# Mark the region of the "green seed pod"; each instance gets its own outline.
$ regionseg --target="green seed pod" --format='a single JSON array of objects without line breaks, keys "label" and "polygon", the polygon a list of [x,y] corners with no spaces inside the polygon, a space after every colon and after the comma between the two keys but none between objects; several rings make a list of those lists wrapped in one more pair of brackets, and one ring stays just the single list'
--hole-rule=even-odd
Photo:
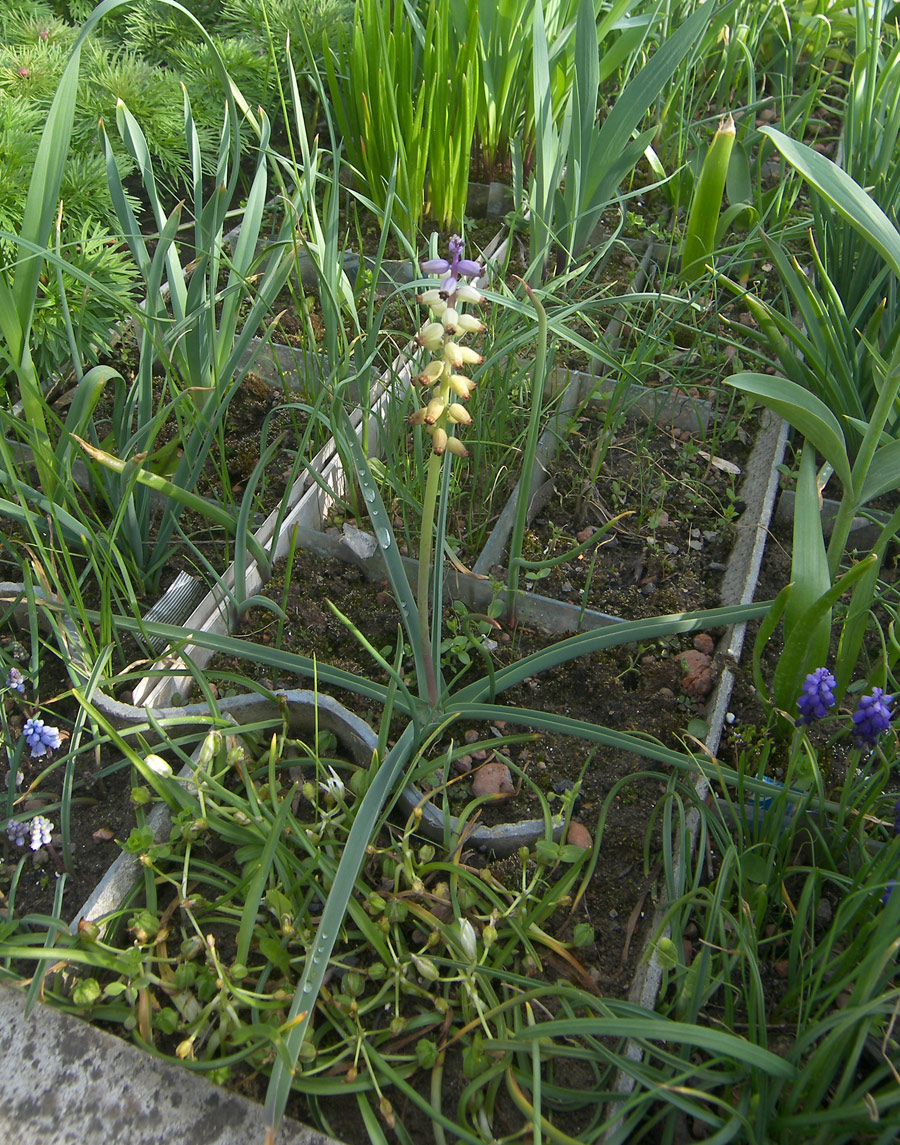
[{"label": "green seed pod", "polygon": [[344,991],[353,998],[358,998],[364,993],[366,985],[366,979],[364,975],[358,971],[351,970],[344,975],[343,984]]},{"label": "green seed pod", "polygon": [[440,972],[437,966],[432,959],[412,954],[410,956],[413,964],[421,977],[427,981],[432,982],[436,981],[440,976]]}]

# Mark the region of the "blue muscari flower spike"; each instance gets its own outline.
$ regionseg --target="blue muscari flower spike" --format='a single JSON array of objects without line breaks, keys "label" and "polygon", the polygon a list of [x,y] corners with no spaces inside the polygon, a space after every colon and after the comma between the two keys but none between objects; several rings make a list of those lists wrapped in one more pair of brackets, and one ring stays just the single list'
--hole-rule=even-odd
[{"label": "blue muscari flower spike", "polygon": [[822,667],[817,669],[805,678],[797,703],[799,712],[795,724],[802,726],[823,718],[836,702],[833,690],[836,685],[835,676],[826,668]]},{"label": "blue muscari flower spike", "polygon": [[24,695],[25,687],[24,677],[21,672],[15,667],[11,667],[8,673],[5,686],[9,689]]},{"label": "blue muscari flower spike", "polygon": [[10,820],[7,825],[7,833],[10,842],[19,847],[23,847],[26,839],[29,833],[29,825],[26,823]]},{"label": "blue muscari flower spike", "polygon": [[459,286],[460,277],[479,278],[483,272],[483,266],[475,260],[463,258],[464,242],[459,236],[453,235],[448,242],[450,259],[439,258],[426,261],[420,264],[423,274],[438,274],[444,277],[440,287],[441,293],[451,299],[455,296]]},{"label": "blue muscari flower spike", "polygon": [[883,689],[875,687],[872,694],[861,698],[852,718],[854,726],[854,742],[857,747],[874,747],[881,733],[889,728],[892,714],[891,709],[894,697],[884,693]]},{"label": "blue muscari flower spike", "polygon": [[37,758],[59,748],[61,741],[58,728],[47,726],[41,718],[29,718],[25,723],[22,734],[30,750],[32,758]]}]

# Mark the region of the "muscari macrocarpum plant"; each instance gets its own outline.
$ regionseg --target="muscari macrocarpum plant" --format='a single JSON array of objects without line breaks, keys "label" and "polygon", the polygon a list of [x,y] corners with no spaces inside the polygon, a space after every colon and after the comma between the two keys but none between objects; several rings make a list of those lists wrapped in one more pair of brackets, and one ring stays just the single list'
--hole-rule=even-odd
[{"label": "muscari macrocarpum plant", "polygon": [[[332,416],[335,437],[341,454],[351,460],[414,656],[418,696],[412,696],[398,668],[389,664],[359,635],[361,640],[391,676],[395,714],[409,720],[396,742],[372,766],[375,772],[343,848],[340,863],[306,959],[287,1020],[279,1033],[279,1051],[274,1063],[266,1103],[269,1143],[274,1142],[319,993],[374,826],[426,743],[461,719],[480,721],[498,719],[549,732],[572,735],[650,758],[694,774],[700,769],[716,779],[764,792],[763,781],[742,779],[732,770],[648,741],[639,735],[589,724],[568,717],[503,705],[497,697],[530,675],[610,647],[754,618],[766,614],[768,602],[679,614],[620,624],[568,637],[499,671],[491,667],[485,676],[451,694],[442,679],[440,659],[443,594],[442,566],[448,513],[449,467],[453,458],[464,459],[465,447],[455,436],[456,427],[473,420],[463,404],[474,385],[459,369],[480,359],[476,350],[459,345],[459,334],[480,332],[480,320],[460,313],[459,304],[481,302],[477,286],[460,280],[475,277],[481,268],[463,256],[463,242],[454,239],[449,258],[426,261],[421,268],[443,276],[419,297],[433,316],[418,332],[418,344],[434,357],[419,374],[419,384],[432,387],[432,397],[412,418],[413,424],[431,437],[432,450],[427,465],[416,595],[409,584],[389,514],[383,502],[367,456],[353,430],[342,397],[356,379],[348,378],[336,387]],[[331,673],[325,665],[309,665],[322,685]]]}]

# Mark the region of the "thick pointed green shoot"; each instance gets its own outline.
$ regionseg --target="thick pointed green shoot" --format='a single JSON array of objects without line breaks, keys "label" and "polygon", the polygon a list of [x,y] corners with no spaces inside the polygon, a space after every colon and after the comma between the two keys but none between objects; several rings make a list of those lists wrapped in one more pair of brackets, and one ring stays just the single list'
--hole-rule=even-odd
[{"label": "thick pointed green shoot", "polygon": [[721,119],[712,143],[705,157],[695,188],[683,241],[681,276],[686,282],[694,282],[703,274],[713,255],[717,228],[721,212],[729,164],[736,134],[733,117],[730,113]]}]

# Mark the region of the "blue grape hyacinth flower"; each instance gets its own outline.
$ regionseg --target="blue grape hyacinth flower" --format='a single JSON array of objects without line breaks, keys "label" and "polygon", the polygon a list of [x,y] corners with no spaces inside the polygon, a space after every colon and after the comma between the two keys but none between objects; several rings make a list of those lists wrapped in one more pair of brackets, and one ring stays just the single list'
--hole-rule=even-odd
[{"label": "blue grape hyacinth flower", "polygon": [[41,718],[28,718],[25,723],[23,730],[23,736],[30,750],[32,758],[39,758],[60,747],[61,740],[58,728],[47,726]]},{"label": "blue grape hyacinth flower", "polygon": [[29,832],[29,824],[12,820],[7,823],[7,834],[10,842],[19,847],[23,847],[28,836]]},{"label": "blue grape hyacinth flower", "polygon": [[826,668],[822,667],[807,676],[801,688],[801,692],[797,702],[799,714],[796,720],[798,726],[810,724],[823,718],[836,702],[833,690],[836,685],[835,676]]},{"label": "blue grape hyacinth flower", "polygon": [[36,852],[51,842],[54,826],[52,822],[43,815],[36,815],[28,822],[21,822],[10,820],[7,825],[7,834],[10,842],[19,847],[23,847],[28,839],[31,851]]},{"label": "blue grape hyacinth flower", "polygon": [[889,728],[892,716],[893,696],[885,694],[882,688],[874,687],[871,695],[863,696],[860,700],[857,708],[852,717],[854,728],[854,741],[857,747],[874,747],[880,735]]}]

